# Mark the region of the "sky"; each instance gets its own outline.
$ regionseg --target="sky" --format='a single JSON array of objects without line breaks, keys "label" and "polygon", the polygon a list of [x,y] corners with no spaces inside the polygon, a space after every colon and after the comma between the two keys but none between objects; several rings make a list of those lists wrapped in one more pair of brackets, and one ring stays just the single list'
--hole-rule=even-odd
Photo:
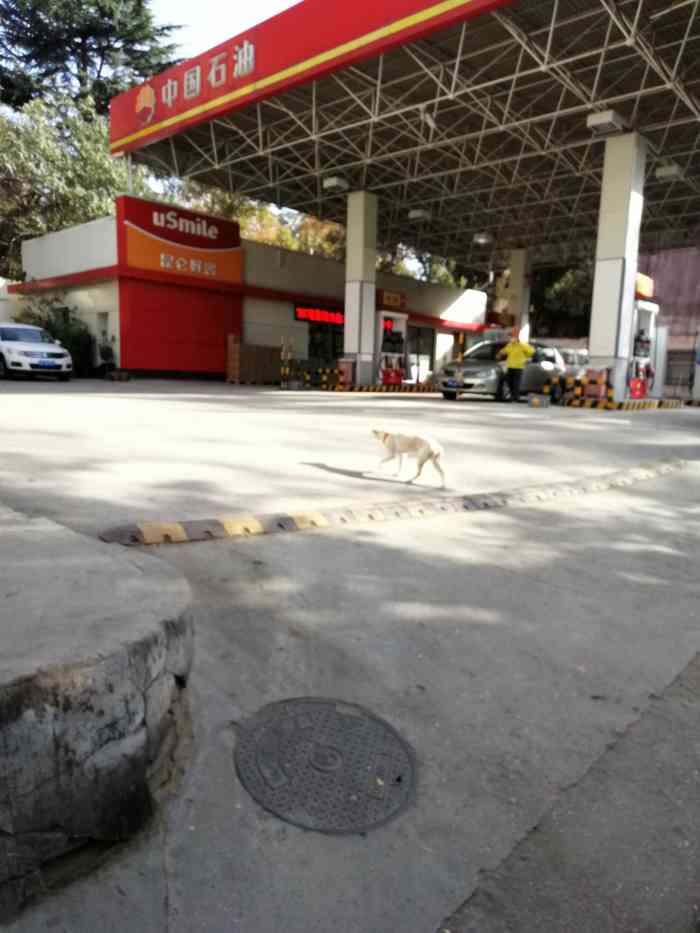
[{"label": "sky", "polygon": [[179,44],[181,57],[189,58],[199,54],[259,23],[295,4],[299,0],[258,0],[248,3],[237,0],[228,0],[228,4],[220,0],[152,0],[151,7],[158,24],[179,24],[183,28],[173,35],[173,40]]}]

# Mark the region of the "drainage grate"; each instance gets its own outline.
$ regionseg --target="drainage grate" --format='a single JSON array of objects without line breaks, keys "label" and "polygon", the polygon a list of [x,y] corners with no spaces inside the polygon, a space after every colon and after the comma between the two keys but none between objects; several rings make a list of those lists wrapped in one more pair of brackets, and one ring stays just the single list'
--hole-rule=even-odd
[{"label": "drainage grate", "polygon": [[330,834],[362,833],[392,819],[412,802],[416,783],[416,768],[413,750],[390,725],[359,706],[334,700],[307,698],[289,700],[265,707],[243,726],[235,754],[236,769],[243,786],[259,804],[285,821],[304,828]]}]

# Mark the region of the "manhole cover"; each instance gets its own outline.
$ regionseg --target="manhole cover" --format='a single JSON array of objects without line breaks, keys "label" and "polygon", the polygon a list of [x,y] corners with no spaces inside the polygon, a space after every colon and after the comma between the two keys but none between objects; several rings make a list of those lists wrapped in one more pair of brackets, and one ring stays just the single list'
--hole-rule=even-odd
[{"label": "manhole cover", "polygon": [[235,753],[236,768],[242,784],[257,802],[283,820],[304,828],[331,834],[361,833],[391,820],[412,801],[416,776],[415,760],[412,749],[391,726],[361,707],[339,701],[309,698],[289,700],[265,707],[243,727]]}]

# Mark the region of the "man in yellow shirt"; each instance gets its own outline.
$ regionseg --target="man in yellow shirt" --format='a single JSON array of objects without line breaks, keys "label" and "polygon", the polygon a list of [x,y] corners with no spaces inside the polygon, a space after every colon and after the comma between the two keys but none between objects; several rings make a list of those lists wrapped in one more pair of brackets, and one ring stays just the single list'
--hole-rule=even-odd
[{"label": "man in yellow shirt", "polygon": [[510,401],[518,402],[520,398],[523,370],[529,359],[533,357],[535,350],[531,345],[520,340],[518,329],[514,327],[511,341],[498,353],[497,359],[505,358],[507,362],[507,378],[510,389]]}]

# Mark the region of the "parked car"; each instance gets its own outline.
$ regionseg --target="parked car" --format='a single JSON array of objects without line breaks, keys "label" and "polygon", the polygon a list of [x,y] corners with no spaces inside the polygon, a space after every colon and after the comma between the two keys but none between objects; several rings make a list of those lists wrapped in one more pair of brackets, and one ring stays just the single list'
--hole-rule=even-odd
[{"label": "parked car", "polygon": [[[498,353],[505,347],[506,341],[481,342],[469,350],[461,363],[454,361],[446,365],[436,379],[445,400],[455,400],[462,394],[480,394],[491,395],[500,401],[508,401],[510,397],[510,388],[506,378],[506,363],[497,360]],[[556,375],[563,375],[566,371],[566,365],[560,351],[537,342],[532,342],[535,354],[524,370],[522,385],[523,394],[541,392],[547,380]],[[563,387],[554,386],[552,390],[553,401],[558,401],[557,396],[563,392]]]},{"label": "parked car", "polygon": [[588,349],[570,348],[559,348],[561,354],[566,365],[566,375],[579,379],[585,374],[590,362],[590,355]]},{"label": "parked car", "polygon": [[39,327],[9,322],[5,323],[0,322],[0,379],[7,378],[15,373],[52,375],[63,381],[69,380],[73,371],[73,362],[70,354],[46,331]]}]

